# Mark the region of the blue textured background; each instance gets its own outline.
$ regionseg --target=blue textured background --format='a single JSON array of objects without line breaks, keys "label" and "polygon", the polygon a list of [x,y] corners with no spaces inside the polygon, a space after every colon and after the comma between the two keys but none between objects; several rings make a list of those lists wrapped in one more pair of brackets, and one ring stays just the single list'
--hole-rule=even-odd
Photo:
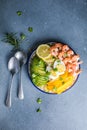
[{"label": "blue textured background", "polygon": [[[24,89],[25,99],[21,102],[17,97],[18,74],[14,78],[12,94],[12,106],[9,110],[4,104],[5,98],[8,86],[10,73],[7,68],[7,64],[8,58],[13,47],[3,42],[0,42],[0,130],[87,130],[87,73],[87,0],[25,0],[0,0],[0,39],[2,39],[5,32],[17,32],[19,35],[22,31],[26,34],[28,43],[26,42],[20,45],[26,52],[36,44],[44,41],[60,41],[69,44],[76,52],[80,54],[81,58],[84,62],[81,66],[83,70],[83,72],[76,83],[73,88],[66,92],[60,95],[48,95],[41,92],[36,89],[31,83],[28,76],[27,71],[27,64],[23,69],[22,77],[22,81]],[[37,104],[36,99],[39,97],[41,97],[43,101],[41,105]],[[33,32],[29,33],[27,29],[29,26],[33,26]],[[20,10],[23,12],[22,16],[17,16],[16,11]],[[37,113],[36,110],[39,106],[41,107],[42,111],[41,113]]]}]

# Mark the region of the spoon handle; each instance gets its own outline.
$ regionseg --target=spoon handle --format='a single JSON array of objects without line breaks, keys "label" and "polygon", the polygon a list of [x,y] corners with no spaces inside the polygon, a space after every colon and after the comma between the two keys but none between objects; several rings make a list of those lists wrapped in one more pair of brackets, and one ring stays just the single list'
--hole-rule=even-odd
[{"label": "spoon handle", "polygon": [[11,95],[12,87],[13,75],[11,74],[10,84],[7,92],[6,102],[6,106],[9,107],[11,107]]},{"label": "spoon handle", "polygon": [[18,98],[22,100],[23,98],[24,100],[24,95],[23,90],[21,77],[22,67],[20,68],[19,77],[20,75],[19,79],[20,77],[19,82],[19,87],[18,94]]}]

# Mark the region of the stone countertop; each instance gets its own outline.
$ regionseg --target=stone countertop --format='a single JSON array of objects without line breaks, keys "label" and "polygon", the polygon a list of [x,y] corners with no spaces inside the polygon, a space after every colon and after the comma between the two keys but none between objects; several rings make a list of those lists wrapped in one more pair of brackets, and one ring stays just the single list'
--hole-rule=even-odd
[{"label": "stone countertop", "polygon": [[[0,44],[0,101],[0,130],[87,130],[87,84],[86,80],[87,76],[87,0],[25,0],[20,1],[16,0],[0,0],[0,40],[2,40],[5,32],[16,32],[18,35],[23,32],[27,36],[26,40],[21,44],[21,48],[27,52],[37,45],[37,43],[52,41],[58,41],[66,43],[78,53],[83,61],[84,62],[81,66],[83,71],[79,77],[79,78],[75,85],[68,91],[60,95],[52,95],[46,94],[41,92],[33,86],[29,79],[27,71],[27,65],[24,66],[22,73],[22,81],[25,95],[25,99],[21,101],[17,98],[18,74],[14,77],[12,93],[12,106],[9,110],[4,103],[8,86],[9,84],[9,80],[10,74],[7,67],[7,63],[13,47],[1,41]],[[42,104],[38,105],[36,101],[39,96],[42,100]],[[23,12],[22,16],[18,16],[16,12],[19,10]],[[33,27],[33,33],[28,32],[28,27]],[[41,113],[37,113],[36,110],[40,106],[42,111]]]}]

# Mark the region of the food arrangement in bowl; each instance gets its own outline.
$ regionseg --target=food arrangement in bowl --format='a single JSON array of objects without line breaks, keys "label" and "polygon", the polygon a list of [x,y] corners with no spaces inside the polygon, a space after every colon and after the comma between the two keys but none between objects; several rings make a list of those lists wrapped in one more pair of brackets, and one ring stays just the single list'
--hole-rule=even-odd
[{"label": "food arrangement in bowl", "polygon": [[80,63],[81,65],[82,61],[80,61],[80,56],[73,51],[68,45],[60,43],[57,43],[53,42],[55,43],[51,43],[43,44],[39,45],[35,51],[32,54],[29,59],[28,69],[30,77],[34,85],[35,86],[42,91],[48,93],[56,94],[60,94],[69,89],[76,81],[78,77],[78,75],[83,71],[80,68]]}]

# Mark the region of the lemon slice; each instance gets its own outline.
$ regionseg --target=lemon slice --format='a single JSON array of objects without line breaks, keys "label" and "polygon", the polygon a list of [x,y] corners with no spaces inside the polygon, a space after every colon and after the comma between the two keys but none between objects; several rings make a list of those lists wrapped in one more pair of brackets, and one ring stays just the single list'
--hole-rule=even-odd
[{"label": "lemon slice", "polygon": [[44,58],[43,60],[47,63],[50,64],[48,63],[53,63],[55,59],[54,59],[50,54],[48,58]]},{"label": "lemon slice", "polygon": [[44,59],[42,60],[49,58],[51,55],[50,50],[50,46],[46,44],[41,44],[41,46],[40,44],[36,50],[36,53],[38,57]]}]

